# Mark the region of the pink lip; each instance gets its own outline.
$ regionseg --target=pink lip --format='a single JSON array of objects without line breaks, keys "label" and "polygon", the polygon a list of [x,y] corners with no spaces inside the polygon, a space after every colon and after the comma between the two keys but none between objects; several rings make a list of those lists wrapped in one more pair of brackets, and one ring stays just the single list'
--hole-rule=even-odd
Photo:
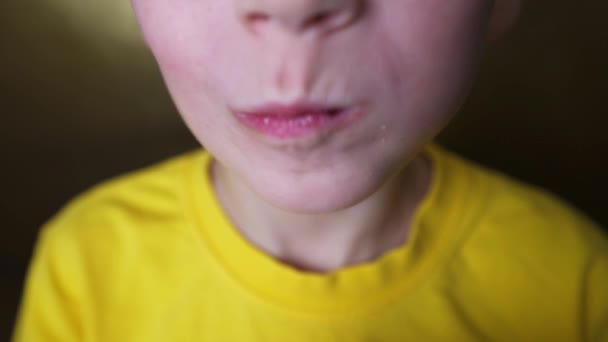
[{"label": "pink lip", "polygon": [[360,111],[355,108],[351,108],[332,106],[327,106],[312,104],[296,104],[290,105],[268,104],[246,111],[235,111],[236,117],[247,127],[267,136],[283,139],[296,138],[307,136],[319,132],[325,132],[342,127],[351,122],[356,117],[355,113]]}]

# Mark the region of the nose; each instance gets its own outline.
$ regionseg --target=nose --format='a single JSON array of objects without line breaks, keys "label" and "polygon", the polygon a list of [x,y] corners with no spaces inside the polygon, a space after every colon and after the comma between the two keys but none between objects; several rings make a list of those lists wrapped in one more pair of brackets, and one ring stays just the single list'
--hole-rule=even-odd
[{"label": "nose", "polygon": [[344,28],[352,24],[361,13],[363,0],[236,0],[237,15],[242,23],[249,29],[254,30],[263,26],[274,23],[282,29],[294,34],[299,34],[305,31],[314,31],[321,34],[333,32]]}]

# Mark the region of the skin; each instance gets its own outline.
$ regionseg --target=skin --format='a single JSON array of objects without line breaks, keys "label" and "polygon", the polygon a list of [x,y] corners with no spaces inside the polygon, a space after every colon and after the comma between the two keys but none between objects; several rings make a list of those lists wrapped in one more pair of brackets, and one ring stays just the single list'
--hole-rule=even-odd
[{"label": "skin", "polygon": [[[182,116],[196,137],[215,158],[212,175],[216,193],[237,228],[255,245],[289,264],[306,270],[327,271],[370,260],[405,242],[412,214],[428,189],[432,166],[420,151],[444,126],[457,111],[471,86],[484,42],[503,33],[512,23],[518,8],[516,0],[195,0],[131,0],[144,36],[159,65],[170,92]],[[274,139],[252,132],[239,123],[231,110],[254,107],[267,103],[289,103],[304,101],[364,109],[360,119],[342,129],[297,139]]]}]

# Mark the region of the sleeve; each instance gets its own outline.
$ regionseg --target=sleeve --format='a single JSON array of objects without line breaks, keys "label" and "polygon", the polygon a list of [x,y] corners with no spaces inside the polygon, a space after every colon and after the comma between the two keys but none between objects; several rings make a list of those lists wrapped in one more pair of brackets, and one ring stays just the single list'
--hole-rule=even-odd
[{"label": "sleeve", "polygon": [[596,254],[589,264],[586,291],[587,291],[586,298],[587,336],[587,340],[591,342],[608,342],[608,245],[600,251],[601,252]]},{"label": "sleeve", "polygon": [[60,341],[65,342],[86,340],[86,302],[83,301],[85,288],[82,263],[77,240],[65,232],[48,229],[44,229],[39,237],[27,277],[22,301],[17,320],[13,337],[14,342]]}]

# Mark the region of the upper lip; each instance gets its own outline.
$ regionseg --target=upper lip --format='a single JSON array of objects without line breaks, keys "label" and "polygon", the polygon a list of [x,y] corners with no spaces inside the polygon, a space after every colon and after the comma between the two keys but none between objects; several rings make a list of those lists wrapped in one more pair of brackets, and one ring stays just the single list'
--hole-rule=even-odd
[{"label": "upper lip", "polygon": [[236,113],[242,115],[271,116],[278,116],[295,117],[313,113],[321,113],[336,114],[341,111],[345,110],[345,106],[331,105],[309,102],[298,102],[290,104],[273,103],[269,103],[251,107],[251,108],[243,110],[235,110]]}]

